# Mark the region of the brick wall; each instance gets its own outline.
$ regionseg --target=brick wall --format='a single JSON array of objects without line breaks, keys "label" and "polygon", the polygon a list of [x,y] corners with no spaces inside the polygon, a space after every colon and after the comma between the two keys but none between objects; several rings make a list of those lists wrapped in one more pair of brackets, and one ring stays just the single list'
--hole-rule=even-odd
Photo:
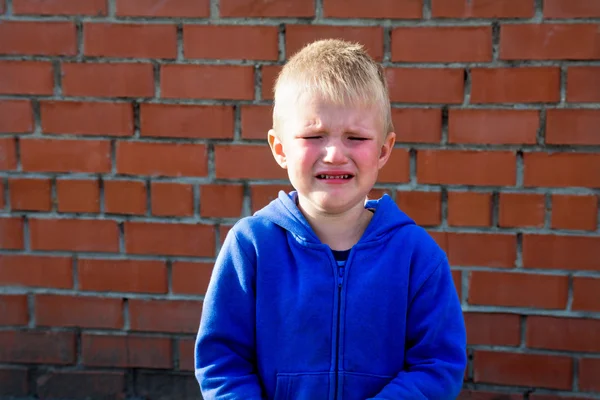
[{"label": "brick wall", "polygon": [[388,192],[406,212],[427,228],[449,255],[468,326],[469,362],[462,399],[600,399],[600,239],[598,203],[600,187],[600,0],[581,0],[0,0],[0,395],[37,398],[193,399],[199,396],[193,373],[193,340],[212,263],[227,230],[239,218],[265,205],[288,181],[272,159],[264,139],[270,124],[271,85],[285,58],[312,39],[335,36],[360,41],[386,66],[399,142],[379,181],[377,193]]}]

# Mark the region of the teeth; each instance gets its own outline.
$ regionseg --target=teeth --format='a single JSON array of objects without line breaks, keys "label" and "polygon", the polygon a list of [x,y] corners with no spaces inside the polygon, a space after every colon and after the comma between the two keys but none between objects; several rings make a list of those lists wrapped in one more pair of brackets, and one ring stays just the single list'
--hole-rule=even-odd
[{"label": "teeth", "polygon": [[321,179],[349,179],[350,177],[350,175],[322,175],[324,174],[317,176]]}]

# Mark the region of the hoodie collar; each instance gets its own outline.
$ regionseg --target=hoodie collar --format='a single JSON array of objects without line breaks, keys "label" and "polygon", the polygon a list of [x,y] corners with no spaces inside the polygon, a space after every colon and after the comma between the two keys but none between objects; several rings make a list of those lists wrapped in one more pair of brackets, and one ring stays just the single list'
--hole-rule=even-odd
[{"label": "hoodie collar", "polygon": [[[297,191],[287,193],[280,191],[277,198],[268,205],[253,215],[263,217],[279,226],[291,232],[294,236],[303,241],[314,244],[323,244],[308,223],[306,219],[297,206]],[[361,243],[378,240],[391,230],[398,229],[404,226],[414,224],[414,221],[410,218],[398,208],[389,195],[385,194],[380,199],[368,200],[365,203],[365,208],[374,210],[374,214],[370,222],[358,243]]]}]

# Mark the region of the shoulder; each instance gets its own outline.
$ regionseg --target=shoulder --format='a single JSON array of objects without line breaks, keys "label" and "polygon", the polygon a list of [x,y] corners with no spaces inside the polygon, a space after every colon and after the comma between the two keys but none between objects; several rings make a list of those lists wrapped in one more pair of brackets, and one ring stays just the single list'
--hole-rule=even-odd
[{"label": "shoulder", "polygon": [[419,225],[411,224],[402,227],[393,232],[390,232],[390,241],[410,251],[418,260],[425,261],[429,260],[429,261],[437,264],[446,257],[446,255],[443,249],[429,232]]},{"label": "shoulder", "polygon": [[225,241],[233,241],[245,248],[258,248],[267,241],[272,241],[283,235],[285,237],[285,231],[273,222],[266,218],[254,215],[239,219],[228,232]]}]

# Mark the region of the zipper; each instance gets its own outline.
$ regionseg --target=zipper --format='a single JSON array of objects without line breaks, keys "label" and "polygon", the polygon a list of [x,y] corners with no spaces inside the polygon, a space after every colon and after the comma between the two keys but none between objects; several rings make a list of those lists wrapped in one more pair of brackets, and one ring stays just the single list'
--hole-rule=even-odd
[{"label": "zipper", "polygon": [[340,347],[339,343],[340,333],[341,307],[341,298],[343,282],[344,272],[344,267],[337,265],[338,273],[338,280],[337,278],[338,286],[337,284],[338,290],[337,320],[336,329],[336,346],[335,369],[335,394],[334,399],[338,400],[339,366],[339,357]]}]

